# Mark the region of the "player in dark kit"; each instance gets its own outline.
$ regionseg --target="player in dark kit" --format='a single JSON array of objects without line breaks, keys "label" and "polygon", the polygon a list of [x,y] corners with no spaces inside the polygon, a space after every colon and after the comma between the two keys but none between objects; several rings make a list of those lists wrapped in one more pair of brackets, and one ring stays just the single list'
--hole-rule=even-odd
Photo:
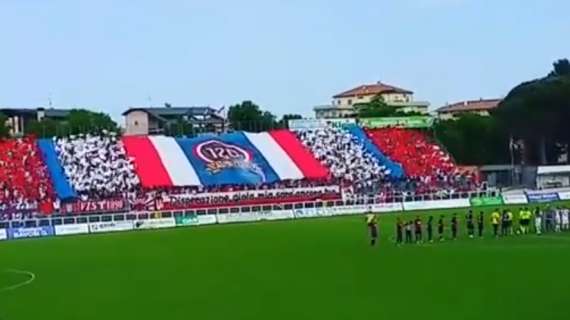
[{"label": "player in dark kit", "polygon": [[439,217],[438,224],[438,230],[439,242],[444,241],[445,238],[444,237],[445,226],[444,221],[444,217],[443,215]]},{"label": "player in dark kit", "polygon": [[378,226],[377,228],[378,219],[376,215],[371,213],[368,213],[366,217],[366,221],[369,231],[371,239],[370,244],[371,246],[375,246],[378,236]]},{"label": "player in dark kit", "polygon": [[401,218],[398,217],[396,223],[396,243],[397,245],[401,245],[403,241],[403,234],[404,224],[401,219]]},{"label": "player in dark kit", "polygon": [[433,216],[431,216],[428,218],[427,227],[428,240],[431,244],[433,241]]},{"label": "player in dark kit", "polygon": [[416,243],[422,243],[423,239],[422,221],[419,216],[415,219],[414,224],[415,228],[415,237]]},{"label": "player in dark kit", "polygon": [[469,237],[472,238],[474,237],[474,228],[475,230],[474,217],[471,209],[469,211],[466,217],[467,228]]},{"label": "player in dark kit", "polygon": [[481,211],[478,217],[478,234],[481,239],[483,237],[484,229],[484,213],[485,212]]},{"label": "player in dark kit", "polygon": [[414,224],[410,221],[408,221],[405,225],[405,242],[407,243],[411,243],[413,242],[412,235],[412,224]]},{"label": "player in dark kit", "polygon": [[451,222],[452,236],[453,240],[455,240],[457,239],[458,229],[458,225],[459,223],[456,212],[452,217]]}]

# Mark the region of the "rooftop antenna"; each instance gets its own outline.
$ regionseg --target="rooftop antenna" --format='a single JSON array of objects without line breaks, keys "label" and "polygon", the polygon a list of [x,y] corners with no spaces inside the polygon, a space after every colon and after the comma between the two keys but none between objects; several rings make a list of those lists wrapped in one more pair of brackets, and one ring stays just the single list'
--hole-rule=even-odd
[{"label": "rooftop antenna", "polygon": [[150,107],[152,107],[152,98],[149,94],[147,97],[148,105]]},{"label": "rooftop antenna", "polygon": [[50,92],[48,96],[48,104],[49,108],[52,108],[52,93]]}]

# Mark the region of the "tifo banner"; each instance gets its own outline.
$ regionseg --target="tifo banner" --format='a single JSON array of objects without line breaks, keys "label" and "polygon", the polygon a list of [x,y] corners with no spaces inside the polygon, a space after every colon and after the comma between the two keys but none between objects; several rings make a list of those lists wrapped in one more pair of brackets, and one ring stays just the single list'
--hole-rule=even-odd
[{"label": "tifo banner", "polygon": [[472,206],[493,206],[502,205],[503,203],[503,198],[499,196],[495,196],[497,197],[479,197],[471,198],[470,201]]},{"label": "tifo banner", "polygon": [[222,224],[223,223],[244,222],[258,221],[259,219],[257,213],[253,212],[243,212],[239,213],[235,213],[219,214],[217,217],[218,223]]},{"label": "tifo banner", "polygon": [[113,222],[109,222],[91,223],[89,225],[89,229],[91,233],[113,232],[122,231],[126,231],[133,230],[134,226],[132,221],[117,221]]},{"label": "tifo banner", "polygon": [[294,215],[292,210],[279,210],[277,211],[265,211],[258,213],[259,220],[270,220],[268,221],[275,220],[280,220],[293,219]]},{"label": "tifo banner", "polygon": [[37,237],[54,236],[54,228],[51,226],[41,226],[43,227],[23,228],[12,228],[8,229],[8,238],[13,239],[30,238]]},{"label": "tifo banner", "polygon": [[176,226],[176,223],[174,218],[159,218],[157,219],[137,220],[134,224],[134,229],[137,230],[160,229],[167,228],[171,228]]},{"label": "tifo banner", "polygon": [[89,225],[87,224],[71,224],[67,225],[56,225],[54,229],[55,229],[55,235],[70,235],[85,234],[89,233]]},{"label": "tifo banner", "polygon": [[432,126],[434,121],[433,117],[425,116],[412,116],[410,117],[396,117],[374,118],[363,118],[359,120],[362,125],[367,128],[379,128],[390,127],[413,128],[428,128]]},{"label": "tifo banner", "polygon": [[123,212],[127,210],[127,202],[123,199],[110,199],[108,200],[102,200],[76,201],[62,204],[61,208],[61,212],[65,214],[66,213],[82,214],[85,213],[102,213]]},{"label": "tifo banner", "polygon": [[338,118],[334,119],[292,119],[288,121],[288,128],[294,131],[316,129],[323,128],[327,126],[338,127],[343,127],[343,126],[356,123],[356,120],[353,118]]},{"label": "tifo banner", "polygon": [[526,195],[522,194],[511,194],[507,195],[502,195],[503,200],[504,204],[527,204],[528,202]]},{"label": "tifo banner", "polygon": [[541,203],[557,201],[559,200],[558,193],[529,193],[527,194],[528,202],[531,203]]},{"label": "tifo banner", "polygon": [[561,192],[558,192],[558,196],[560,200],[570,200],[570,191],[565,191]]},{"label": "tifo banner", "polygon": [[0,229],[0,240],[7,240],[8,238],[8,234],[6,230],[4,229]]},{"label": "tifo banner", "polygon": [[238,132],[217,136],[206,136],[190,139],[177,139],[177,141],[196,171],[203,185],[252,184],[273,183],[280,180],[276,173],[263,156],[249,141],[243,133]]},{"label": "tifo banner", "polygon": [[200,222],[198,218],[198,215],[194,214],[190,215],[180,216],[175,217],[175,222],[176,226],[186,226],[199,225]]},{"label": "tifo banner", "polygon": [[404,202],[403,205],[404,210],[408,210],[411,211],[416,210],[439,209],[444,209],[459,208],[470,207],[470,203],[469,199],[451,199],[449,200],[440,200],[420,201]]},{"label": "tifo banner", "polygon": [[199,226],[200,225],[204,225],[215,224],[217,223],[217,219],[216,215],[198,215]]}]

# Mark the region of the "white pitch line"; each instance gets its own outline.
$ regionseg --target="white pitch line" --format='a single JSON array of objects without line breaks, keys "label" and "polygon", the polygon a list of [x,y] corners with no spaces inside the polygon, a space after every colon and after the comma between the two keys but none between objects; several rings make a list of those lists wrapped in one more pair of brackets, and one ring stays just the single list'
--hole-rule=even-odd
[{"label": "white pitch line", "polygon": [[0,288],[0,293],[11,291],[15,290],[28,285],[32,283],[36,278],[36,275],[32,272],[13,269],[8,269],[3,271],[4,273],[8,273],[24,275],[28,276],[27,280],[20,283],[2,288]]}]

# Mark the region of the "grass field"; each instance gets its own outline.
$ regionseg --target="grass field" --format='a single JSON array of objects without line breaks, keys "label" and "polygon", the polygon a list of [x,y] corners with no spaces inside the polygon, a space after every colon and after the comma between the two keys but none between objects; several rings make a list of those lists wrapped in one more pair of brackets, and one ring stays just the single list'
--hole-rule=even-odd
[{"label": "grass field", "polygon": [[[489,237],[473,240],[465,238],[442,243],[396,247],[390,242],[396,215],[383,215],[381,219],[381,242],[379,247],[370,248],[362,216],[187,228],[168,230],[0,242],[0,270],[13,269],[33,272],[37,278],[28,285],[9,291],[0,291],[0,320],[47,319],[51,320],[130,319],[146,320],[157,319],[349,319],[504,319],[530,320],[569,319],[570,308],[570,234],[515,236],[499,240]],[[0,289],[29,280],[28,275],[2,272],[0,276]]]}]

